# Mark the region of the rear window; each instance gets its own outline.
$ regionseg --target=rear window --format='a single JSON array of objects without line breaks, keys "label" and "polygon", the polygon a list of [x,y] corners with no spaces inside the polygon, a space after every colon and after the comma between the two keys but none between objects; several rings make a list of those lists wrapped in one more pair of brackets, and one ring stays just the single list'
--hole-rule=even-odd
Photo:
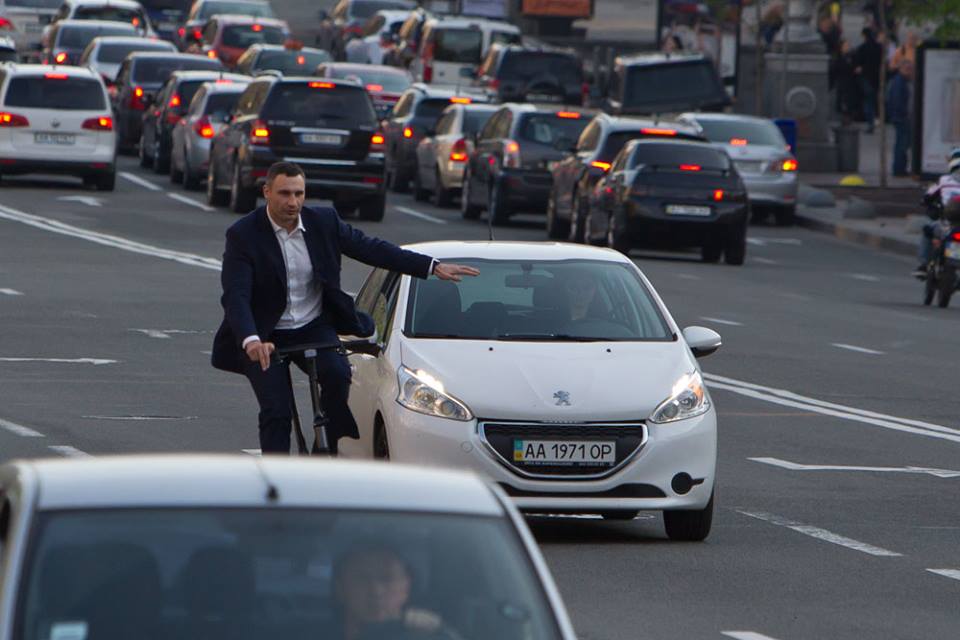
[{"label": "rear window", "polygon": [[232,111],[236,104],[242,92],[234,93],[217,93],[209,96],[206,103],[204,111],[205,115],[217,115],[224,116]]},{"label": "rear window", "polygon": [[451,104],[449,99],[427,99],[422,101],[416,106],[415,113],[416,117],[435,120],[442,114],[443,110]]},{"label": "rear window", "polygon": [[144,38],[142,43],[105,44],[100,46],[97,58],[98,62],[109,63],[120,63],[126,58],[129,53],[137,51],[152,51],[150,50],[165,51],[172,50],[172,46],[168,43],[164,42],[152,41]]},{"label": "rear window", "polygon": [[712,142],[730,144],[732,140],[745,140],[746,144],[772,146],[781,148],[785,147],[786,143],[778,127],[771,122],[742,120],[701,120],[697,121],[707,138]]},{"label": "rear window", "polygon": [[189,10],[192,0],[140,0],[140,4],[150,11],[175,10],[180,13],[184,13]]},{"label": "rear window", "polygon": [[302,122],[321,123],[325,126],[352,127],[374,127],[376,123],[376,116],[366,91],[358,87],[315,88],[306,83],[290,83],[275,86],[267,103],[263,116],[268,119]]},{"label": "rear window", "polygon": [[64,26],[58,30],[57,47],[68,49],[84,49],[97,36],[134,36],[138,34],[132,24],[118,24],[114,27],[90,27],[83,25],[76,25]]},{"label": "rear window", "polygon": [[379,85],[383,91],[391,93],[403,93],[411,83],[410,77],[404,72],[394,72],[370,67],[362,68],[332,68],[330,75],[335,78],[344,79],[355,77],[364,85]]},{"label": "rear window", "polygon": [[63,4],[62,0],[5,0],[5,6],[10,7],[21,7],[43,9],[57,9]]},{"label": "rear window", "polygon": [[434,46],[433,59],[440,62],[446,62],[478,64],[481,60],[483,33],[478,29],[464,29],[445,28],[434,30]]},{"label": "rear window", "polygon": [[628,69],[623,100],[624,107],[641,107],[645,105],[688,105],[692,108],[714,106],[723,101],[725,94],[715,70],[709,62],[702,63],[637,66]]},{"label": "rear window", "polygon": [[519,44],[522,42],[521,35],[518,33],[501,31],[492,31],[490,37],[490,44]]},{"label": "rear window", "polygon": [[400,10],[413,9],[417,5],[413,2],[392,0],[354,0],[349,11],[351,18],[368,18],[374,15],[377,11],[384,10]]},{"label": "rear window", "polygon": [[538,113],[522,116],[518,126],[517,137],[523,140],[545,145],[553,146],[562,138],[575,142],[589,122],[589,118],[562,118],[550,113]]},{"label": "rear window", "polygon": [[0,49],[0,62],[17,62],[19,58],[17,52],[14,50]]},{"label": "rear window", "polygon": [[256,43],[281,44],[286,40],[283,31],[278,27],[255,24],[253,25],[238,25],[225,27],[222,36],[222,42],[224,46],[244,49]]},{"label": "rear window", "polygon": [[488,110],[467,110],[465,113],[463,127],[464,133],[471,134],[479,132],[490,118],[496,111],[496,109]]},{"label": "rear window", "polygon": [[89,111],[103,110],[107,108],[102,88],[99,82],[86,78],[49,79],[41,76],[24,76],[11,79],[5,96],[4,105],[10,107]]},{"label": "rear window", "polygon": [[143,11],[136,9],[131,9],[112,6],[98,6],[94,7],[78,7],[73,18],[83,20],[100,20],[130,23],[134,26],[142,26],[144,21]]},{"label": "rear window", "polygon": [[240,2],[228,1],[213,1],[204,3],[200,9],[197,16],[198,19],[205,19],[217,14],[231,14],[244,15],[258,17],[275,17],[269,4],[265,3]]},{"label": "rear window", "polygon": [[637,147],[631,160],[631,166],[643,164],[661,167],[668,167],[673,166],[678,168],[682,165],[694,165],[703,169],[725,171],[730,169],[730,162],[728,156],[722,151],[706,145],[686,144],[672,144],[668,143],[658,144],[641,143]]},{"label": "rear window", "polygon": [[277,70],[284,74],[295,74],[310,75],[317,65],[331,60],[331,56],[325,51],[308,52],[298,51],[264,51],[258,58],[254,68],[258,70],[269,69]]},{"label": "rear window", "polygon": [[582,82],[582,71],[580,62],[574,56],[556,53],[528,52],[507,53],[496,75],[501,79],[530,81],[539,77],[545,80],[555,78],[562,82]]},{"label": "rear window", "polygon": [[180,111],[186,111],[196,93],[205,81],[184,81],[179,84],[176,92],[180,97]]},{"label": "rear window", "polygon": [[150,59],[138,60],[134,65],[132,76],[134,82],[146,84],[161,84],[166,81],[172,72],[180,70],[222,70],[222,64],[217,60],[189,57],[173,57],[154,60]]}]

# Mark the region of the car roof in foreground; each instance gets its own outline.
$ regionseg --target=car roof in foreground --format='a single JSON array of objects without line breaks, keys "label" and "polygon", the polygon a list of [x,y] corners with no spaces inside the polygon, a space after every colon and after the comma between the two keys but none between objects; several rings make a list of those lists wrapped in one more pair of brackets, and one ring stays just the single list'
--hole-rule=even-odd
[{"label": "car roof in foreground", "polygon": [[[250,508],[267,507],[290,508],[343,508],[498,516],[504,513],[502,505],[488,486],[476,476],[458,472],[375,462],[348,462],[311,458],[198,455],[137,455],[74,459],[19,460],[0,468],[0,478],[18,474],[31,479],[37,488],[37,509],[44,510],[99,508]],[[270,488],[276,488],[276,499],[269,498]]]},{"label": "car roof in foreground", "polygon": [[10,64],[6,67],[8,75],[15,76],[40,76],[49,73],[55,73],[59,75],[65,75],[69,77],[84,78],[97,78],[98,76],[95,71],[87,67],[81,67],[69,65],[22,64],[21,63]]},{"label": "car roof in foreground", "polygon": [[172,51],[176,50],[174,45],[168,41],[162,40],[156,40],[140,36],[114,35],[108,35],[106,36],[98,36],[92,41],[104,44],[144,44],[166,50],[168,48]]},{"label": "car roof in foreground", "polygon": [[135,0],[71,0],[69,3],[76,7],[102,7],[106,8],[115,7],[125,9],[138,8],[142,8],[141,3]]},{"label": "car roof in foreground", "polygon": [[551,242],[505,241],[433,241],[405,245],[405,248],[426,253],[438,259],[467,258],[498,260],[599,260],[609,262],[632,264],[630,260],[619,252],[610,249],[569,243]]},{"label": "car roof in foreground", "polygon": [[762,123],[774,124],[771,119],[763,117],[744,114],[724,113],[688,112],[680,115],[699,121],[731,122],[734,123],[739,122]]}]

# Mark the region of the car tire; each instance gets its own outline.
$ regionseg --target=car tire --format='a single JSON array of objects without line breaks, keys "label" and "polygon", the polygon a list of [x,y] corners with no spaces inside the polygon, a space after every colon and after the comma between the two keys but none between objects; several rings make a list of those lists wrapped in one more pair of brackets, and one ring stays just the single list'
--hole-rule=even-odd
[{"label": "car tire", "polygon": [[430,192],[423,188],[421,181],[419,169],[414,172],[413,183],[413,197],[416,202],[425,202],[429,199]]},{"label": "car tire", "polygon": [[390,455],[389,442],[385,426],[379,416],[375,424],[373,444],[373,457],[378,460],[389,461]]},{"label": "car tire", "polygon": [[145,153],[144,144],[145,143],[142,133],[138,145],[138,152],[139,166],[145,168],[151,168],[153,163],[153,158]]},{"label": "car tire", "polygon": [[668,538],[673,541],[698,542],[707,538],[711,530],[714,506],[714,494],[712,493],[709,501],[704,509],[698,510],[682,510],[664,511],[663,516],[665,528]]},{"label": "car tire", "polygon": [[257,199],[256,189],[242,186],[240,167],[240,162],[237,158],[234,163],[234,172],[229,199],[229,207],[234,213],[243,214],[247,213],[256,207]]},{"label": "car tire", "polygon": [[208,172],[206,194],[206,200],[208,205],[213,206],[224,206],[227,202],[227,194],[217,188],[215,166],[211,158],[211,160]]},{"label": "car tire", "polygon": [[386,202],[386,194],[378,194],[380,195],[368,198],[360,202],[357,210],[359,219],[378,222],[383,220],[385,214]]},{"label": "car tire", "polygon": [[599,513],[604,520],[621,521],[629,521],[635,519],[639,514],[639,510],[613,510],[609,511],[603,511]]},{"label": "car tire", "polygon": [[116,178],[116,172],[115,171],[106,172],[97,176],[94,181],[94,185],[97,191],[104,191],[111,192],[115,190]]},{"label": "car tire", "polygon": [[502,187],[499,180],[494,180],[493,184],[489,186],[488,213],[489,221],[492,226],[504,226],[509,223],[511,213],[508,206],[504,200]]},{"label": "car tire", "polygon": [[445,188],[442,183],[439,169],[436,169],[435,174],[435,184],[432,196],[432,202],[435,206],[444,208],[448,207],[452,204],[453,196],[452,190]]},{"label": "car tire", "polygon": [[944,267],[940,273],[937,289],[937,303],[940,308],[947,308],[956,285],[956,270],[952,267]]},{"label": "car tire", "polygon": [[724,246],[724,260],[726,264],[736,266],[744,265],[746,252],[746,236],[747,234],[746,223],[731,226],[727,230],[727,237]]},{"label": "car tire", "polygon": [[923,302],[923,306],[929,306],[932,304],[938,288],[934,269],[928,266],[927,276],[926,274]]},{"label": "car tire", "polygon": [[406,193],[409,189],[409,179],[403,180],[400,171],[395,162],[390,162],[391,167],[388,172],[388,186],[390,190],[396,193]]},{"label": "car tire", "polygon": [[184,169],[178,169],[176,164],[171,157],[170,164],[169,176],[171,184],[182,184],[184,180]]},{"label": "car tire", "polygon": [[619,252],[628,257],[631,247],[631,243],[629,238],[624,230],[624,224],[622,219],[615,212],[608,222],[606,242],[607,247]]},{"label": "car tire", "polygon": [[465,172],[461,194],[461,214],[464,219],[470,220],[474,220],[478,218],[482,212],[482,208],[471,203],[470,198],[470,188],[471,178],[468,172]]},{"label": "car tire", "polygon": [[714,264],[719,262],[723,253],[723,245],[718,242],[714,241],[706,244],[701,247],[701,258],[704,263]]},{"label": "car tire", "polygon": [[170,171],[170,159],[169,154],[164,154],[160,138],[155,136],[153,156],[152,164],[154,173],[162,175]]},{"label": "car tire", "polygon": [[792,205],[778,208],[775,213],[775,217],[776,225],[782,227],[789,227],[795,225],[796,215],[795,217],[796,207]]},{"label": "car tire", "polygon": [[194,173],[191,168],[188,160],[186,156],[184,156],[183,162],[182,181],[183,188],[189,191],[194,191],[200,188],[200,177]]},{"label": "car tire", "polygon": [[768,208],[759,205],[750,204],[750,224],[759,225],[765,223],[769,214]]},{"label": "car tire", "polygon": [[565,239],[569,233],[569,223],[559,220],[556,213],[556,203],[554,193],[552,189],[547,203],[546,228],[548,238],[555,240]]},{"label": "car tire", "polygon": [[581,198],[578,193],[575,192],[571,201],[572,210],[568,236],[568,240],[573,243],[584,244],[584,224],[586,215],[585,212],[589,210],[589,203],[585,198]]}]

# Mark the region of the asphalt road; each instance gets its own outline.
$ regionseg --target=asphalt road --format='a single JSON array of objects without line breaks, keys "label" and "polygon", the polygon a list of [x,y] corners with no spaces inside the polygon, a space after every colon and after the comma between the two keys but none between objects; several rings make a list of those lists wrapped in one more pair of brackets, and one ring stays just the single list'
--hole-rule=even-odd
[{"label": "asphalt road", "polygon": [[[920,285],[908,277],[910,262],[800,229],[752,228],[746,266],[701,265],[692,254],[635,256],[682,326],[702,323],[724,336],[724,349],[703,363],[721,421],[718,507],[712,536],[703,544],[667,542],[659,515],[649,514],[623,524],[573,517],[529,519],[558,580],[580,636],[587,640],[650,638],[833,639],[952,639],[960,629],[960,405],[955,392],[960,310],[920,307]],[[217,263],[232,214],[206,208],[201,194],[185,192],[123,157],[115,194],[81,190],[77,181],[4,178],[0,187],[0,314],[4,318],[0,352],[0,457],[158,451],[238,451],[257,448],[255,400],[244,379],[209,368],[211,336],[221,317]],[[400,243],[440,239],[485,239],[486,226],[401,196],[392,198],[384,223],[360,223],[363,230]],[[498,239],[543,240],[542,217],[524,216],[509,228],[497,231]],[[345,264],[345,286],[356,290],[368,269],[360,264]]]}]

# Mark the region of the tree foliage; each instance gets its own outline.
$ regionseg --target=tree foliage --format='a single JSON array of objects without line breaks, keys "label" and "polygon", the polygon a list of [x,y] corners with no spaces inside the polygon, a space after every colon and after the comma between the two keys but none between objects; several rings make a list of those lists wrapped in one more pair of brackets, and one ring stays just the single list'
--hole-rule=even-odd
[{"label": "tree foliage", "polygon": [[894,14],[898,17],[918,25],[929,24],[935,28],[933,37],[942,40],[960,40],[960,0],[894,0]]}]

